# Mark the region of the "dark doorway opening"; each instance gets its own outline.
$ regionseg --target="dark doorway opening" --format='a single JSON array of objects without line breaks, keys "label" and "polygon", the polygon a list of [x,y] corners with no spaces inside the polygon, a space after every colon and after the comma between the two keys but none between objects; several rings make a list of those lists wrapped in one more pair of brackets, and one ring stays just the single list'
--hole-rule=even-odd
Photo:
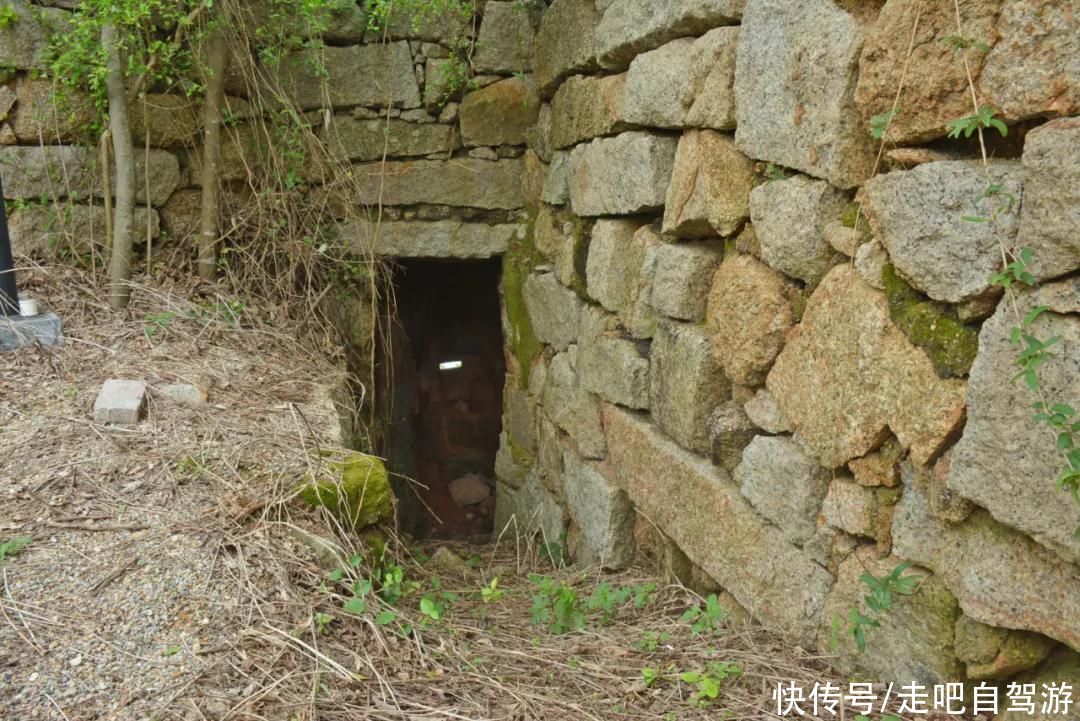
[{"label": "dark doorway opening", "polygon": [[425,260],[402,260],[396,270],[394,287],[397,312],[389,347],[392,360],[390,434],[389,460],[393,469],[409,479],[398,483],[399,522],[403,529],[419,537],[463,537],[491,533],[495,497],[494,466],[501,428],[502,394],[505,370],[498,290],[501,264],[497,261],[446,262]]}]

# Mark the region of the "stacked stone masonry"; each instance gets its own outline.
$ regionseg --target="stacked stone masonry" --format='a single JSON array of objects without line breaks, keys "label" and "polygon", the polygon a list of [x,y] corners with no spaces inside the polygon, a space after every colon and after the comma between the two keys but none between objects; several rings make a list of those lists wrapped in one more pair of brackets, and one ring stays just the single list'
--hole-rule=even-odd
[{"label": "stacked stone masonry", "polygon": [[[1018,318],[1039,307],[1032,334],[1060,339],[1039,372],[1045,397],[1080,407],[1080,75],[1076,17],[1050,0],[983,0],[962,5],[965,34],[986,44],[971,53],[978,98],[1009,126],[1008,139],[988,129],[992,160],[984,171],[977,141],[948,140],[946,123],[973,112],[963,68],[949,40],[957,34],[951,5],[902,0],[860,3],[825,0],[553,0],[547,4],[489,0],[476,27],[475,84],[456,97],[443,92],[452,29],[395,27],[388,43],[346,33],[327,48],[328,94],[295,63],[282,70],[296,86],[298,104],[325,119],[319,131],[330,150],[355,163],[364,205],[382,202],[386,216],[380,226],[350,224],[340,230],[347,242],[392,257],[504,258],[505,417],[498,462],[497,523],[565,542],[576,559],[620,569],[642,551],[644,517],[668,549],[762,622],[804,647],[829,651],[834,617],[862,604],[864,570],[883,575],[906,560],[922,581],[868,637],[865,654],[843,637],[838,665],[883,680],[934,682],[1039,676],[1080,663],[1080,512],[1054,481],[1062,463],[1053,434],[1031,421],[1034,395],[1014,379],[1017,350],[1009,341]],[[61,197],[69,211],[58,218],[30,205],[12,213],[16,249],[30,254],[101,237],[100,184],[93,151],[76,146],[70,125],[41,120],[44,90],[23,71],[0,90],[0,166],[9,200]],[[176,141],[198,139],[198,114],[179,109],[147,115],[155,147],[139,222],[154,235],[191,228],[198,160]],[[1031,247],[1036,290],[1020,285],[1014,305],[990,281],[1006,254]],[[0,60],[27,71],[38,67],[44,32],[0,32]],[[869,127],[894,101],[903,67],[910,70],[882,155]],[[243,125],[234,130],[239,180],[243,180]],[[923,38],[905,63],[916,15]],[[173,109],[174,98],[156,98],[153,107]]]}]

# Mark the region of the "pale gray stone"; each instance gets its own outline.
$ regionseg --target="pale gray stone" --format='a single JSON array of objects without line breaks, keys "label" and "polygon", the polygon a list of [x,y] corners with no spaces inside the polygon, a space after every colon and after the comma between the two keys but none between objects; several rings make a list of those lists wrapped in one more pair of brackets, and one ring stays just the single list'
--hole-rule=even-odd
[{"label": "pale gray stone", "polygon": [[571,344],[577,342],[584,303],[574,292],[561,284],[552,273],[534,273],[524,282],[524,297],[527,311],[538,339],[558,350],[565,350]]},{"label": "pale gray stone", "polygon": [[520,158],[491,161],[471,159],[399,161],[383,163],[371,163],[354,166],[360,202],[373,204],[380,199],[384,205],[434,204],[495,210],[499,209],[514,210],[522,207],[524,201],[521,186],[523,162]]},{"label": "pale gray stone", "polygon": [[744,607],[791,642],[810,648],[823,621],[824,601],[833,582],[831,574],[786,540],[781,531],[758,516],[725,471],[678,446],[651,426],[644,417],[612,406],[605,406],[604,419],[610,453],[608,462],[636,508],[677,544],[694,563],[700,566]]},{"label": "pale gray stone", "polygon": [[[412,56],[407,41],[342,47],[328,47],[299,51],[283,59],[278,69],[284,86],[292,92],[295,101],[304,111],[323,107],[327,100],[334,109],[345,109],[357,106],[390,106],[408,109],[421,107],[421,96],[413,66]],[[315,68],[325,68],[326,80],[316,73]]]},{"label": "pale gray stone", "polygon": [[742,456],[745,449],[757,435],[757,430],[739,404],[733,400],[722,403],[708,418],[708,427],[713,463],[732,473],[742,461]]},{"label": "pale gray stone", "polygon": [[534,468],[520,488],[515,489],[503,483],[497,484],[493,534],[497,539],[505,534],[505,539],[539,537],[543,543],[559,543],[564,536],[567,524],[565,514],[556,497],[541,484],[538,470]]},{"label": "pale gray stone", "polygon": [[620,215],[632,215],[660,209],[664,204],[678,142],[676,138],[655,135],[633,130],[611,138],[601,138],[576,147],[571,154],[571,170],[569,183],[570,201],[575,213],[582,216]]},{"label": "pale gray stone", "polygon": [[705,243],[663,244],[656,249],[656,263],[651,302],[653,307],[661,314],[681,320],[698,321],[704,318],[710,290],[714,276],[723,258],[722,246]]},{"label": "pale gray stone", "polygon": [[770,434],[790,433],[793,429],[791,424],[777,404],[775,399],[767,388],[760,388],[755,394],[744,406],[744,410],[751,422],[759,428]]},{"label": "pale gray stone", "polygon": [[647,409],[649,404],[649,360],[638,342],[623,338],[608,336],[601,336],[588,342],[582,342],[578,352],[578,373],[583,387],[610,402],[636,409]]},{"label": "pale gray stone", "polygon": [[638,270],[634,275],[626,309],[621,315],[628,333],[633,337],[639,339],[652,338],[659,316],[651,304],[655,279],[658,253],[665,243],[660,234],[653,226],[644,226],[636,232],[633,239],[635,255],[640,253],[642,259]]},{"label": "pale gray stone", "polygon": [[690,127],[710,128],[720,130],[733,130],[736,126],[736,103],[734,86],[736,59],[739,31],[738,27],[723,27],[711,31],[701,38],[697,46],[699,54],[705,54],[703,49],[708,48],[706,57],[709,64],[708,72],[685,119],[685,124]]},{"label": "pale gray stone", "polygon": [[[86,253],[96,249],[100,251],[108,247],[109,239],[105,237],[105,208],[101,205],[91,206],[61,203],[47,206],[30,206],[13,212],[9,218],[9,229],[13,253],[31,256],[44,257],[60,252]],[[149,230],[150,238],[160,237],[160,217],[156,210],[139,207],[135,209],[133,234],[138,239],[145,239]]]},{"label": "pale gray stone", "polygon": [[632,62],[628,71],[624,98],[623,115],[627,122],[637,125],[665,128],[680,128],[711,66],[695,63],[694,50],[695,40],[686,37],[671,41],[661,47],[638,56]]},{"label": "pale gray stone", "polygon": [[[175,190],[179,187],[181,179],[179,160],[172,152],[151,148],[148,159],[144,151],[135,152],[135,200],[137,204],[159,206],[164,205]],[[95,195],[100,197],[103,193],[98,187],[101,182],[95,182]],[[113,169],[112,188],[116,188],[115,168]]]},{"label": "pale gray stone", "polygon": [[208,397],[205,389],[197,385],[186,383],[174,383],[167,384],[155,389],[160,395],[178,402],[194,405],[200,405],[207,402]]},{"label": "pale gray stone", "polygon": [[542,96],[548,98],[554,93],[562,79],[577,72],[591,71],[596,68],[595,32],[601,18],[591,0],[554,0],[543,15],[534,45],[535,49],[533,64],[537,84]]},{"label": "pale gray stone", "polygon": [[[979,350],[971,371],[967,397],[967,420],[962,437],[953,450],[947,484],[949,489],[989,510],[997,520],[1026,533],[1074,563],[1080,562],[1080,540],[1074,534],[1078,521],[1078,513],[1067,492],[1057,489],[1054,482],[1064,461],[1055,447],[1055,432],[1032,420],[1032,404],[1038,399],[1022,381],[1012,382],[1017,372],[1017,347],[1010,342],[1011,329],[1019,322],[1010,303],[1002,302],[993,316],[982,327],[979,338]],[[1020,319],[1037,305],[1051,306],[1025,331],[1040,339],[1060,338],[1046,362],[1037,369],[1042,395],[1051,402],[1075,403],[1080,394],[1080,277],[1041,286],[1035,291],[1020,294],[1016,304]]]},{"label": "pale gray stone", "polygon": [[644,258],[644,245],[636,240],[637,231],[642,227],[642,221],[631,219],[599,219],[593,227],[586,265],[587,293],[609,311],[626,315],[633,294],[638,284],[640,271]]},{"label": "pale gray stone", "polygon": [[24,347],[40,345],[46,348],[63,345],[64,340],[62,322],[59,316],[53,312],[46,312],[33,316],[0,316],[0,352],[10,352]]},{"label": "pale gray stone", "polygon": [[133,425],[138,423],[146,404],[146,384],[141,381],[110,379],[102,385],[94,405],[94,422],[102,424]]},{"label": "pale gray stone", "polygon": [[559,87],[550,104],[550,140],[553,147],[563,149],[583,141],[620,132],[629,128],[624,111],[627,74],[598,77],[572,76]]},{"label": "pale gray stone", "polygon": [[582,563],[598,563],[604,568],[616,570],[626,567],[633,561],[635,550],[633,531],[635,516],[633,508],[625,492],[603,474],[597,464],[585,461],[572,451],[566,451],[564,455],[564,486],[569,514],[578,526],[583,536],[585,553],[579,555],[578,561]]},{"label": "pale gray stone", "polygon": [[1017,247],[1031,247],[1034,255],[1029,270],[1040,280],[1063,275],[1080,267],[1080,118],[1073,117],[1051,121],[1033,130],[1026,136],[1022,162],[1027,171]]},{"label": "pale gray stone", "polygon": [[877,520],[878,508],[876,491],[850,480],[838,477],[829,485],[822,509],[826,523],[833,527],[854,535],[875,538],[877,534]]},{"label": "pale gray stone", "polygon": [[362,253],[372,252],[382,256],[409,258],[488,258],[504,254],[512,237],[523,233],[523,226],[516,224],[489,224],[456,220],[432,221],[384,221],[378,225],[377,234],[375,224],[367,221],[358,221],[341,225],[339,235],[346,244]]},{"label": "pale gray stone", "polygon": [[829,486],[829,474],[791,438],[776,436],[756,436],[745,449],[741,463],[735,472],[735,479],[744,494],[757,511],[774,523],[792,543],[801,544],[813,537],[817,527],[816,521]]},{"label": "pale gray stone", "polygon": [[[863,208],[874,234],[886,248],[898,273],[913,285],[935,299],[952,303],[965,302],[986,294],[990,288],[990,278],[1001,266],[1001,247],[1012,248],[1019,224],[1019,211],[1023,190],[1021,165],[1014,161],[995,162],[985,171],[979,163],[972,161],[946,161],[923,164],[909,171],[896,171],[876,176],[865,185]],[[977,201],[987,186],[988,181],[1002,185],[1002,195]],[[964,217],[989,219],[1003,205],[1012,209],[998,214],[995,222],[974,222]]]},{"label": "pale gray stone", "polygon": [[519,488],[524,484],[531,466],[525,465],[516,458],[509,441],[509,434],[504,430],[500,435],[500,444],[496,453],[494,470],[498,483],[499,493],[503,492],[501,488],[505,485],[515,489]]},{"label": "pale gray stone", "polygon": [[870,13],[851,14],[831,0],[755,0],[747,4],[738,45],[735,82],[737,109],[736,142],[748,156],[794,168],[846,189],[857,186],[871,175],[875,146],[853,99],[866,25],[873,19]]},{"label": "pale gray stone", "polygon": [[331,153],[337,157],[355,161],[369,161],[382,159],[384,152],[387,157],[424,156],[436,153],[449,153],[460,144],[453,126],[435,123],[418,124],[396,119],[359,120],[347,115],[336,115],[330,124],[322,127],[319,132],[320,137],[328,146]]},{"label": "pale gray stone", "polygon": [[499,1],[491,0],[484,5],[484,13],[480,28],[473,60],[474,67],[478,72],[485,73],[508,74],[532,70],[532,55],[535,32],[532,14],[522,3],[514,1]]},{"label": "pale gray stone", "polygon": [[877,290],[884,290],[883,274],[886,266],[889,262],[889,257],[884,247],[879,240],[874,239],[859,246],[856,251],[854,264],[856,269],[865,282]]},{"label": "pale gray stone", "polygon": [[730,384],[713,358],[708,338],[701,327],[688,324],[666,321],[658,324],[652,344],[650,376],[650,406],[654,420],[661,429],[681,445],[697,453],[709,454],[711,445],[708,430],[708,418],[716,407],[730,398]]},{"label": "pale gray stone", "polygon": [[1074,649],[1080,649],[1080,569],[1018,532],[1001,525],[985,513],[976,513],[964,524],[952,524],[936,519],[930,514],[927,499],[917,486],[907,486],[893,516],[892,533],[894,552],[899,556],[929,568],[939,575],[958,600],[964,613],[974,619],[990,625],[1037,632],[1058,640]]},{"label": "pale gray stone", "polygon": [[750,214],[761,248],[761,259],[781,272],[815,285],[836,262],[836,253],[824,238],[824,223],[841,215],[848,202],[846,195],[822,181],[800,176],[767,182],[752,191],[750,197]]},{"label": "pale gray stone", "polygon": [[96,153],[87,148],[76,146],[0,146],[0,170],[4,183],[4,198],[9,199],[38,199],[42,197],[64,197],[70,195],[75,198],[86,198],[95,179],[94,165]]},{"label": "pale gray stone", "polygon": [[547,169],[541,195],[541,199],[546,203],[554,205],[564,205],[570,202],[570,182],[573,169],[570,151],[557,151],[553,153],[552,159]]},{"label": "pale gray stone", "polygon": [[576,445],[579,453],[586,458],[603,458],[606,448],[599,400],[580,386],[576,370],[576,345],[567,351],[556,354],[551,361],[542,396],[542,405],[545,413],[552,422],[567,433]]},{"label": "pale gray stone", "polygon": [[675,38],[700,35],[718,26],[736,24],[742,13],[744,0],[668,0],[660,4],[649,0],[614,0],[605,11],[596,33],[597,51],[601,65],[609,70],[626,68],[634,58]]}]

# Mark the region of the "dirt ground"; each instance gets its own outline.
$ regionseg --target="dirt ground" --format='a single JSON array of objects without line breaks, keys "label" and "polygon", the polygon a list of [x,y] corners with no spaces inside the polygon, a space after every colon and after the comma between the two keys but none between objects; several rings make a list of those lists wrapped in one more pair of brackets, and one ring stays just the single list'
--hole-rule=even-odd
[{"label": "dirt ground", "polygon": [[[780,681],[809,686],[830,676],[822,659],[783,644],[765,630],[710,616],[695,629],[686,611],[706,607],[698,596],[638,569],[616,575],[552,565],[552,555],[506,534],[489,545],[417,545],[384,530],[378,538],[348,532],[294,497],[297,483],[342,442],[328,390],[339,380],[336,350],[269,310],[191,286],[141,287],[127,313],[112,313],[98,299],[103,295],[80,270],[52,268],[23,274],[30,295],[47,301],[64,318],[67,343],[58,349],[30,348],[0,356],[0,542],[28,538],[25,547],[0,558],[0,719],[283,719],[614,719],[775,718],[772,691]],[[152,389],[145,419],[135,427],[96,425],[91,408],[103,380],[115,377],[145,380]],[[208,391],[205,403],[175,401],[160,392],[170,383],[194,383]]]}]

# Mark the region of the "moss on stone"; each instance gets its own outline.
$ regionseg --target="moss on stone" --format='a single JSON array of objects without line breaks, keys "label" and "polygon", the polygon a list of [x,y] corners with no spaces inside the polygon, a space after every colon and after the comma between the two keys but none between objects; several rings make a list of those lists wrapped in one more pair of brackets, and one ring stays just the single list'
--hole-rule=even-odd
[{"label": "moss on stone", "polygon": [[542,351],[543,345],[537,337],[528,314],[524,297],[524,284],[533,268],[544,261],[534,244],[536,215],[530,214],[524,237],[513,236],[510,240],[507,252],[503,257],[502,294],[510,335],[507,341],[518,366],[517,378],[520,387],[526,390],[534,358]]},{"label": "moss on stone", "polygon": [[569,287],[581,298],[586,301],[590,300],[587,292],[586,275],[587,260],[591,238],[591,234],[594,223],[579,217],[575,217],[573,243],[571,254],[573,273]]},{"label": "moss on stone", "polygon": [[860,218],[860,205],[855,202],[850,202],[843,212],[840,219],[842,223],[845,227],[854,229],[856,225],[856,221]]},{"label": "moss on stone", "polygon": [[528,468],[532,466],[535,462],[535,455],[508,435],[507,438],[509,448],[514,462],[520,466]]},{"label": "moss on stone", "polygon": [[347,452],[338,460],[328,461],[329,477],[307,478],[300,491],[300,497],[313,506],[327,508],[349,528],[362,528],[392,517],[393,512],[392,491],[389,484],[387,471],[381,459],[358,452]]},{"label": "moss on stone", "polygon": [[978,329],[958,321],[954,310],[947,305],[929,300],[903,280],[890,264],[885,266],[882,276],[891,317],[912,343],[921,348],[926,352],[939,376],[943,378],[968,376],[978,350]]}]

